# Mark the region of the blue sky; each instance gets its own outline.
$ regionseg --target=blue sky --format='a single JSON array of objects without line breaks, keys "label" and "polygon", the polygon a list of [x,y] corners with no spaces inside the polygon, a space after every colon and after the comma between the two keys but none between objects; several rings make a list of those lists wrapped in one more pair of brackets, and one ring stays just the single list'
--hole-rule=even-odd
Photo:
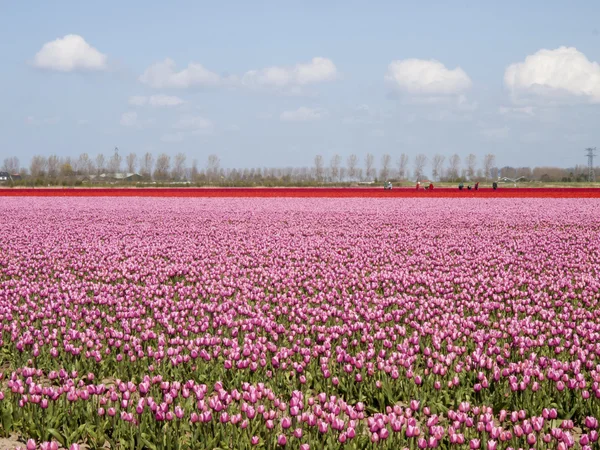
[{"label": "blue sky", "polygon": [[217,153],[225,167],[310,166],[316,153],[324,156],[374,153],[377,157],[388,152],[396,160],[400,153],[458,155],[495,153],[498,165],[585,165],[584,147],[600,146],[600,22],[600,3],[592,1],[561,2],[557,1],[434,1],[406,2],[310,1],[298,2],[278,1],[160,2],[131,0],[127,2],[22,2],[0,1],[0,52],[2,56],[0,126],[4,140],[0,156],[18,156],[24,166],[34,154],[76,156],[83,152],[110,155],[115,145],[124,153],[185,153],[203,165],[209,153]]}]

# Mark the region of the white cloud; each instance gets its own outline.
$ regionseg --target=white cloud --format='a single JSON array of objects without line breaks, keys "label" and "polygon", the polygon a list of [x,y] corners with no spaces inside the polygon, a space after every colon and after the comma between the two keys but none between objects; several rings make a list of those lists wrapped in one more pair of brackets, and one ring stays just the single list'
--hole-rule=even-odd
[{"label": "white cloud", "polygon": [[142,96],[131,96],[129,99],[129,104],[133,106],[144,106],[148,105],[154,107],[170,107],[182,105],[186,102],[179,97],[160,94],[158,95],[153,95],[148,97]]},{"label": "white cloud", "polygon": [[305,107],[301,107],[295,110],[290,110],[282,112],[280,116],[280,120],[285,121],[298,122],[309,121],[313,121],[321,119],[327,116],[327,111],[318,108],[316,109]]},{"label": "white cloud", "polygon": [[506,116],[520,118],[526,118],[535,116],[535,111],[534,107],[530,106],[518,107],[511,107],[501,106],[498,110],[499,114]]},{"label": "white cloud", "polygon": [[389,65],[385,76],[385,80],[401,91],[410,94],[417,95],[438,96],[459,94],[469,89],[472,83],[468,75],[459,67],[451,70],[445,67],[441,62],[434,60],[410,59],[392,61]]},{"label": "white cloud", "polygon": [[171,143],[176,143],[183,142],[187,137],[194,136],[202,136],[211,135],[214,131],[215,126],[213,122],[200,116],[185,115],[181,117],[178,121],[173,124],[171,128],[176,131],[169,133],[165,133],[160,138],[162,142]]},{"label": "white cloud", "polygon": [[163,61],[156,63],[148,68],[139,78],[141,82],[154,88],[188,88],[196,86],[207,87],[217,86],[225,82],[219,75],[210,71],[197,63],[190,63],[187,68],[180,71],[176,71],[175,62],[168,58]]},{"label": "white cloud", "polygon": [[132,111],[130,111],[122,114],[120,121],[120,124],[125,127],[136,128],[143,128],[153,124],[154,123],[154,119],[146,119],[144,120],[140,119],[137,113]]},{"label": "white cloud", "polygon": [[600,102],[600,67],[598,63],[589,61],[586,56],[575,48],[562,46],[554,50],[542,49],[535,53],[526,57],[523,62],[515,63],[507,67],[504,76],[505,86],[510,90],[514,100],[518,101],[520,97],[529,95],[540,98],[549,98],[555,100],[563,100],[567,97],[595,102]]},{"label": "white cloud", "polygon": [[316,57],[307,63],[300,63],[290,67],[274,66],[262,69],[248,71],[241,76],[222,76],[207,69],[199,63],[191,63],[184,69],[178,71],[174,61],[168,58],[149,67],[139,78],[142,83],[155,88],[175,88],[240,86],[250,88],[264,88],[277,89],[292,95],[302,95],[302,86],[333,80],[338,76],[337,69],[333,62],[329,59],[321,57]]},{"label": "white cloud", "polygon": [[457,103],[457,107],[459,111],[468,112],[472,112],[478,109],[478,103],[475,101],[469,101],[466,96],[462,95],[461,94],[458,98]]},{"label": "white cloud", "polygon": [[162,135],[160,139],[162,142],[171,143],[178,143],[183,141],[185,136],[183,132],[178,132],[174,133],[169,133]]},{"label": "white cloud", "polygon": [[348,113],[347,117],[343,118],[342,121],[344,123],[353,125],[360,124],[374,124],[382,122],[384,119],[389,118],[389,114],[379,110],[374,109],[368,105],[362,104],[351,109]]},{"label": "white cloud", "polygon": [[88,44],[81,36],[71,34],[50,42],[45,43],[41,49],[35,56],[33,61],[33,65],[38,68],[66,72],[81,70],[93,71],[104,70],[107,68],[107,56],[101,53],[96,49]]},{"label": "white cloud", "polygon": [[57,117],[51,117],[43,118],[39,119],[34,116],[28,116],[25,120],[25,122],[29,125],[35,126],[48,125],[54,125],[56,124],[61,120]]},{"label": "white cloud", "polygon": [[122,114],[120,122],[121,125],[127,127],[134,127],[139,125],[138,118],[138,114],[135,112],[127,112]]},{"label": "white cloud", "polygon": [[486,128],[480,131],[480,134],[486,138],[492,140],[504,139],[508,137],[510,131],[509,127],[505,126],[503,127],[498,127]]},{"label": "white cloud", "polygon": [[148,98],[144,96],[131,96],[128,101],[129,105],[134,106],[144,106],[148,103]]},{"label": "white cloud", "polygon": [[296,88],[307,85],[335,80],[338,75],[337,69],[335,65],[330,59],[321,57],[316,57],[307,63],[300,63],[290,67],[274,66],[258,70],[250,70],[244,74],[241,81],[243,86],[254,87],[285,88]]},{"label": "white cloud", "polygon": [[213,122],[200,116],[193,116],[189,115],[182,117],[174,124],[172,128],[178,130],[182,130],[196,132],[203,132],[201,131],[210,132],[214,127]]}]

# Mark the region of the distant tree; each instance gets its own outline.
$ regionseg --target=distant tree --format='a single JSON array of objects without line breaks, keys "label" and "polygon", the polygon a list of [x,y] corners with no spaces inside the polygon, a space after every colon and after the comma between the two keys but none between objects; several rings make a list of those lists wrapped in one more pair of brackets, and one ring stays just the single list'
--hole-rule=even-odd
[{"label": "distant tree", "polygon": [[61,177],[68,177],[73,175],[74,171],[70,161],[66,160],[61,164],[60,169],[60,173]]},{"label": "distant tree", "polygon": [[483,163],[483,168],[484,176],[486,179],[492,177],[492,175],[491,171],[495,164],[495,155],[490,153],[489,153],[484,156]]},{"label": "distant tree", "polygon": [[397,162],[398,168],[398,175],[401,180],[408,178],[408,172],[409,156],[404,153],[402,153],[399,158]]},{"label": "distant tree", "polygon": [[419,154],[415,156],[414,165],[414,173],[417,180],[421,180],[424,176],[424,170],[427,164],[427,157],[423,154]]},{"label": "distant tree", "polygon": [[135,153],[131,152],[126,157],[126,162],[127,172],[130,173],[134,173],[136,172],[137,162],[137,156]]},{"label": "distant tree", "polygon": [[31,158],[30,164],[30,173],[32,177],[37,178],[43,177],[46,173],[48,161],[46,157],[40,155],[36,155]]},{"label": "distant tree", "polygon": [[332,181],[336,182],[340,180],[340,170],[342,159],[340,155],[339,154],[335,154],[331,159],[330,164],[330,172],[332,180]]},{"label": "distant tree", "polygon": [[473,179],[475,175],[476,163],[476,155],[475,155],[471,153],[467,156],[466,163],[466,173],[467,177],[471,180]]},{"label": "distant tree", "polygon": [[349,179],[353,181],[357,179],[358,158],[356,154],[352,154],[348,156],[347,161],[347,174],[349,178]]},{"label": "distant tree", "polygon": [[324,165],[323,156],[321,155],[316,155],[314,159],[314,169],[315,177],[318,182],[322,182],[324,178]]},{"label": "distant tree", "polygon": [[440,180],[443,174],[443,166],[445,161],[445,157],[444,156],[440,154],[435,154],[432,160],[432,177],[436,180]]},{"label": "distant tree", "polygon": [[186,155],[180,152],[175,155],[174,163],[173,167],[172,176],[175,180],[180,181],[185,178],[185,169]]},{"label": "distant tree", "polygon": [[14,157],[9,157],[4,159],[2,169],[7,172],[14,174],[18,173],[20,167],[19,160],[17,157],[13,156]]},{"label": "distant tree", "polygon": [[122,162],[122,158],[118,151],[115,151],[113,155],[110,159],[109,162],[109,166],[108,168],[110,173],[120,173],[121,171]]},{"label": "distant tree", "polygon": [[504,177],[513,179],[517,178],[517,169],[511,166],[505,166],[500,169],[500,177]]},{"label": "distant tree", "polygon": [[198,163],[196,159],[192,159],[192,164],[190,172],[190,179],[193,181],[197,181],[199,173],[198,170]]},{"label": "distant tree", "polygon": [[147,178],[151,178],[153,169],[154,163],[154,159],[153,155],[149,152],[146,152],[142,160],[141,169],[141,175]]},{"label": "distant tree", "polygon": [[81,175],[88,176],[93,172],[94,165],[92,160],[87,153],[83,153],[78,157],[77,164],[77,170]]},{"label": "distant tree", "polygon": [[171,164],[170,160],[170,156],[162,152],[157,158],[154,170],[154,177],[156,180],[165,181],[168,179],[169,175],[170,164]]},{"label": "distant tree", "polygon": [[104,155],[99,153],[96,157],[96,167],[97,175],[100,175],[105,172],[106,168],[106,160]]},{"label": "distant tree", "polygon": [[373,154],[369,153],[368,152],[365,158],[365,167],[366,177],[370,182],[374,179],[376,175],[375,171],[374,164],[375,159]]},{"label": "distant tree", "polygon": [[59,169],[60,161],[58,157],[58,156],[53,154],[48,157],[47,164],[47,169],[48,177],[51,178],[55,178],[57,177],[59,173]]},{"label": "distant tree", "polygon": [[386,181],[390,176],[391,163],[392,159],[390,155],[385,153],[382,157],[381,164],[380,176],[381,180]]},{"label": "distant tree", "polygon": [[214,181],[217,177],[219,173],[220,167],[220,158],[215,154],[209,154],[207,162],[207,175],[210,182]]},{"label": "distant tree", "polygon": [[449,180],[454,181],[456,181],[459,177],[460,163],[460,159],[459,155],[455,154],[453,154],[449,159],[448,171],[447,175]]}]

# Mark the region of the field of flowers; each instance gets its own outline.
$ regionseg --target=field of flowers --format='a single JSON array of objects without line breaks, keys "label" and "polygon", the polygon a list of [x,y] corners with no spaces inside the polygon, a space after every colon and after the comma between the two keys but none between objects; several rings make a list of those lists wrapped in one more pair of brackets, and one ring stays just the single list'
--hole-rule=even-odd
[{"label": "field of flowers", "polygon": [[20,198],[2,198],[0,215],[0,437],[18,436],[28,448],[213,449],[337,449],[418,449],[598,448],[600,401],[600,199],[405,198],[396,199],[204,198]]},{"label": "field of flowers", "polygon": [[188,187],[184,188],[137,188],[133,187],[93,188],[0,188],[0,197],[158,197],[197,198],[304,198],[401,198],[414,197],[437,198],[600,198],[600,188],[517,188],[501,186],[498,190],[494,190],[490,187],[482,187],[476,191],[466,189],[460,190],[456,187],[435,187],[432,191],[422,187],[418,190],[414,187],[397,187],[392,190],[385,190],[381,187],[322,187],[296,188],[292,187],[280,188],[199,188]]}]

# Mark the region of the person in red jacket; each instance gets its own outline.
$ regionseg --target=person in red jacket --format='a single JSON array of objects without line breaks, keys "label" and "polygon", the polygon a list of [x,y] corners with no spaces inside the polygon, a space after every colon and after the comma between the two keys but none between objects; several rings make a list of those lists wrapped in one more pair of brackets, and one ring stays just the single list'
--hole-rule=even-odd
[{"label": "person in red jacket", "polygon": [[433,183],[430,182],[429,186],[429,190],[433,190],[434,186],[433,187]]}]

